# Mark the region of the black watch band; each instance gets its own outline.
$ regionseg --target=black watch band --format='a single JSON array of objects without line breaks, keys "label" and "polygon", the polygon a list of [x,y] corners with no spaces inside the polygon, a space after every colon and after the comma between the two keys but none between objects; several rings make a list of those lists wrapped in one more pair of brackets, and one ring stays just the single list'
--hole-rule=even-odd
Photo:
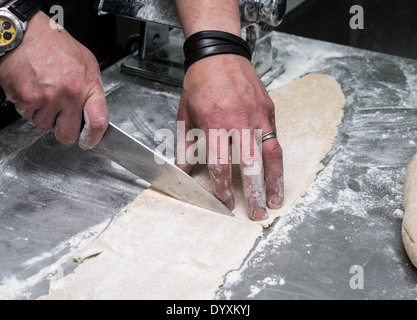
[{"label": "black watch band", "polygon": [[31,0],[18,0],[10,6],[9,5],[8,10],[18,17],[21,21],[25,22],[29,20],[29,18],[33,16],[35,13],[41,9],[40,5],[38,5],[35,1]]}]

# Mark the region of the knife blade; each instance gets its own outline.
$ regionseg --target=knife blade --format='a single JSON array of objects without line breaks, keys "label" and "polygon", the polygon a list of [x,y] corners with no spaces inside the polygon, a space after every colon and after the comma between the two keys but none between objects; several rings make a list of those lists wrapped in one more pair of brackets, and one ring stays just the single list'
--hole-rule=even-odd
[{"label": "knife blade", "polygon": [[112,123],[110,123],[101,141],[95,148],[99,152],[118,164],[141,178],[151,184],[151,186],[179,200],[219,213],[230,216],[235,216],[225,205],[205,188],[190,176],[173,164],[168,162],[160,155]]}]

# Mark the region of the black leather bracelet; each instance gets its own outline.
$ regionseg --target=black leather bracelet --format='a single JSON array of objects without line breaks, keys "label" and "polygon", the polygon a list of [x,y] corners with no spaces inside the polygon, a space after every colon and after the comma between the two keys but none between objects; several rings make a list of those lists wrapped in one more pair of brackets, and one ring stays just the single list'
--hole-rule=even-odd
[{"label": "black leather bracelet", "polygon": [[24,22],[28,20],[31,17],[38,11],[41,9],[40,5],[35,2],[36,1],[30,0],[18,0],[9,7],[9,11],[16,15],[20,20]]},{"label": "black leather bracelet", "polygon": [[243,56],[251,60],[252,54],[249,45],[241,38],[235,35],[225,32],[208,30],[210,31],[202,31],[194,34],[187,38],[183,47],[185,57],[184,68],[186,72],[191,65],[197,61],[210,56],[221,54],[235,54]]}]

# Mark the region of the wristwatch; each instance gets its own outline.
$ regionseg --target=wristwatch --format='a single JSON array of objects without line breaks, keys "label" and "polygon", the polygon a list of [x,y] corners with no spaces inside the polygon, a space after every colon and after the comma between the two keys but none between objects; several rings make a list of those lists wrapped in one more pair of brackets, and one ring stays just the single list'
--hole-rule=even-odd
[{"label": "wristwatch", "polygon": [[42,8],[33,0],[19,0],[12,4],[12,5],[0,8],[0,56],[4,55],[8,51],[12,50],[18,46],[23,38],[23,34],[27,26],[27,20]]}]

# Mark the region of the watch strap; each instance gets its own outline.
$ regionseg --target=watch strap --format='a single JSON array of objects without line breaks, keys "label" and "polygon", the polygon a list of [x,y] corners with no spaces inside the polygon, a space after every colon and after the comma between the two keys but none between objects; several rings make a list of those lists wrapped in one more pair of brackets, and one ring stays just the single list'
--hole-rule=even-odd
[{"label": "watch strap", "polygon": [[28,21],[30,17],[32,17],[35,13],[41,9],[40,5],[35,2],[36,1],[30,0],[19,0],[8,7],[9,11],[13,13],[15,15],[23,22],[24,22]]}]

